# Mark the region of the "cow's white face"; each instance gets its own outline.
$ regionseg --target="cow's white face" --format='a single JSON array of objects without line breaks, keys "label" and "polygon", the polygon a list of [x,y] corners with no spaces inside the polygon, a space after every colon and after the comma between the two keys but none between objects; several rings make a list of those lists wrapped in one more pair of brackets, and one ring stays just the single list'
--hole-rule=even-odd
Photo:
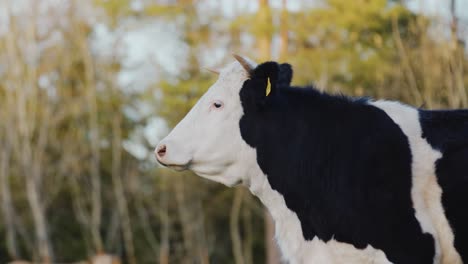
[{"label": "cow's white face", "polygon": [[163,165],[178,170],[188,169],[194,171],[197,175],[231,186],[242,181],[247,174],[245,160],[249,158],[251,149],[240,136],[239,121],[243,114],[239,92],[248,76],[247,72],[244,68],[247,61],[251,67],[256,67],[250,60],[244,59],[244,67],[237,61],[230,64],[221,70],[218,79],[200,99],[179,124],[156,146],[155,153],[157,160]]}]

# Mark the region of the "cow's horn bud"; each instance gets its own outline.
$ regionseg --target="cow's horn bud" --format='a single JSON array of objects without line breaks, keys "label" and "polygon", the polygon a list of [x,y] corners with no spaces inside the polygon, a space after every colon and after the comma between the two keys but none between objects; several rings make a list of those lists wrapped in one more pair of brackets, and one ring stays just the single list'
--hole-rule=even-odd
[{"label": "cow's horn bud", "polygon": [[243,57],[236,54],[233,54],[234,57],[249,74],[253,69],[253,66],[245,59]]},{"label": "cow's horn bud", "polygon": [[208,70],[208,71],[218,75],[221,73],[217,70],[216,70],[209,68],[203,68],[207,70]]}]

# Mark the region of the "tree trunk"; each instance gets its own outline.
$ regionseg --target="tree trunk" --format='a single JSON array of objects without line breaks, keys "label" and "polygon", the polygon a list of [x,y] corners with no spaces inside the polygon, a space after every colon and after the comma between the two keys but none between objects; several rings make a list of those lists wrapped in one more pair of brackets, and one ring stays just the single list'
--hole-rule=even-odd
[{"label": "tree trunk", "polygon": [[279,264],[280,262],[280,255],[277,244],[275,240],[274,235],[275,231],[274,222],[270,214],[266,209],[264,213],[265,217],[265,234],[266,256],[266,264]]},{"label": "tree trunk", "polygon": [[88,226],[89,228],[94,249],[99,254],[104,253],[104,246],[101,233],[100,233],[102,218],[101,175],[100,171],[101,155],[100,145],[101,141],[100,134],[100,128],[98,118],[99,111],[95,77],[96,73],[90,48],[88,43],[87,36],[75,15],[73,6],[78,5],[79,1],[73,0],[69,9],[69,17],[73,22],[78,49],[83,60],[84,82],[82,83],[86,98],[86,105],[88,112],[89,146],[91,150],[90,169],[90,175],[91,180],[90,193],[91,206],[90,219]]},{"label": "tree trunk", "polygon": [[[252,218],[251,211],[252,209],[247,206],[244,206],[243,209],[242,219],[244,228],[245,240],[243,244],[244,259],[246,264],[252,264],[253,262],[253,254],[252,250],[253,244],[253,238],[254,232],[253,234]],[[244,195],[244,203],[246,204],[250,204],[253,202],[250,195]]]},{"label": "tree trunk", "polygon": [[169,211],[169,204],[168,197],[169,189],[168,187],[169,183],[166,176],[162,176],[161,185],[166,189],[162,189],[160,193],[160,206],[161,210],[160,217],[161,224],[160,233],[160,241],[161,239],[159,254],[159,263],[164,264],[170,264],[169,251],[170,224]]},{"label": "tree trunk", "polygon": [[117,207],[121,221],[121,225],[123,233],[124,243],[125,251],[126,249],[128,263],[132,264],[136,264],[136,260],[134,247],[133,240],[133,233],[131,229],[130,217],[128,211],[127,202],[123,185],[121,177],[120,172],[122,172],[121,159],[121,144],[122,140],[121,133],[121,122],[120,117],[117,113],[113,119],[112,126],[114,134],[113,138],[112,147],[112,179],[114,187],[114,192],[115,198],[117,202]]},{"label": "tree trunk", "polygon": [[232,204],[230,215],[230,231],[232,243],[232,248],[234,259],[236,264],[245,264],[245,263],[242,251],[242,240],[240,236],[239,227],[239,220],[240,210],[242,205],[243,193],[243,189],[237,188],[234,193],[234,198]]},{"label": "tree trunk", "polygon": [[287,7],[287,0],[282,0],[282,7],[280,19],[280,50],[279,59],[280,61],[284,61],[287,59],[289,44],[288,29],[289,31],[288,24],[288,17],[289,13]]},{"label": "tree trunk", "polygon": [[90,144],[92,156],[91,161],[91,198],[92,202],[91,217],[91,222],[90,226],[93,243],[97,253],[103,253],[104,248],[100,232],[102,207],[101,194],[100,157],[100,142],[98,118],[97,116],[98,112],[96,93],[94,83],[94,67],[88,53],[89,53],[88,47],[83,47],[83,51],[85,60],[85,71],[86,81],[85,86],[88,91],[87,95],[89,111],[89,117],[88,122],[90,133]]},{"label": "tree trunk", "polygon": [[271,11],[268,0],[259,0],[259,8],[257,14],[257,24],[258,28],[257,32],[258,36],[257,41],[258,45],[259,57],[262,60],[268,60],[271,56],[271,45],[273,28]]},{"label": "tree trunk", "polygon": [[10,19],[10,27],[6,39],[7,61],[9,61],[9,65],[16,65],[7,74],[6,79],[9,79],[9,84],[12,88],[6,96],[10,96],[15,105],[9,105],[15,109],[12,111],[14,121],[12,123],[16,125],[9,134],[12,143],[19,151],[16,158],[19,162],[20,170],[24,176],[27,194],[27,199],[30,207],[35,230],[36,239],[35,244],[37,248],[39,259],[42,263],[49,263],[53,261],[52,247],[48,232],[44,206],[42,198],[40,195],[40,186],[42,182],[42,159],[48,139],[47,135],[49,127],[50,110],[42,99],[40,91],[37,85],[38,75],[36,65],[25,62],[22,55],[24,51],[17,45],[16,41],[20,36],[24,36],[24,41],[28,42],[28,54],[35,57],[38,53],[37,41],[37,7],[35,1],[30,10],[34,10],[29,20],[24,25],[24,31],[20,31],[17,26],[14,16],[11,16],[10,8],[7,5],[7,15]]},{"label": "tree trunk", "polygon": [[466,107],[468,104],[468,95],[465,88],[464,83],[464,68],[463,70],[464,51],[461,52],[459,43],[460,41],[458,34],[458,19],[456,15],[456,0],[451,0],[450,8],[451,12],[451,35],[452,47],[451,66],[453,73],[453,81],[457,96],[454,97],[458,99],[458,104],[454,105],[455,108]]},{"label": "tree trunk", "polygon": [[1,190],[2,208],[3,214],[6,233],[6,243],[7,251],[9,255],[12,259],[18,259],[19,255],[16,234],[14,224],[14,212],[11,194],[10,188],[9,177],[9,165],[11,153],[10,144],[8,144],[6,138],[4,144],[2,144],[3,148],[0,153],[0,180]]},{"label": "tree trunk", "polygon": [[192,257],[196,255],[196,252],[194,242],[194,234],[193,230],[191,212],[192,209],[187,205],[187,201],[185,189],[185,181],[186,177],[177,177],[173,187],[175,188],[175,195],[180,222],[182,230],[183,242],[185,250],[185,257],[183,263],[189,262],[188,257]]}]

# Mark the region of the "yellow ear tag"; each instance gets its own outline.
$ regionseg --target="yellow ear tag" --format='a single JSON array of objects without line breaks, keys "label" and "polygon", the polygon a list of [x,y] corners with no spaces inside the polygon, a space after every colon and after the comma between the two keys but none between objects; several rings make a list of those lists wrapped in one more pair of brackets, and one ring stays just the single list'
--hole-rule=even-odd
[{"label": "yellow ear tag", "polygon": [[269,77],[267,80],[266,97],[267,96],[270,94],[271,90],[271,85]]}]

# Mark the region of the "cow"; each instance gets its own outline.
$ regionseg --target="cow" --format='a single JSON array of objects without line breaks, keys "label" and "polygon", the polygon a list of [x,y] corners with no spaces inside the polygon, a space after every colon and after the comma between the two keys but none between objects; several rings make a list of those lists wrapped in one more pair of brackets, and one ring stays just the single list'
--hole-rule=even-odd
[{"label": "cow", "polygon": [[155,155],[160,164],[176,170],[190,170],[200,176],[228,186],[243,185],[265,205],[274,220],[276,240],[284,260],[291,263],[468,263],[468,110],[424,110],[395,101],[377,100],[329,94],[312,87],[291,86],[293,72],[290,64],[271,61],[258,65],[248,58],[235,55],[236,60],[222,69],[217,80],[180,122],[155,148]]}]

